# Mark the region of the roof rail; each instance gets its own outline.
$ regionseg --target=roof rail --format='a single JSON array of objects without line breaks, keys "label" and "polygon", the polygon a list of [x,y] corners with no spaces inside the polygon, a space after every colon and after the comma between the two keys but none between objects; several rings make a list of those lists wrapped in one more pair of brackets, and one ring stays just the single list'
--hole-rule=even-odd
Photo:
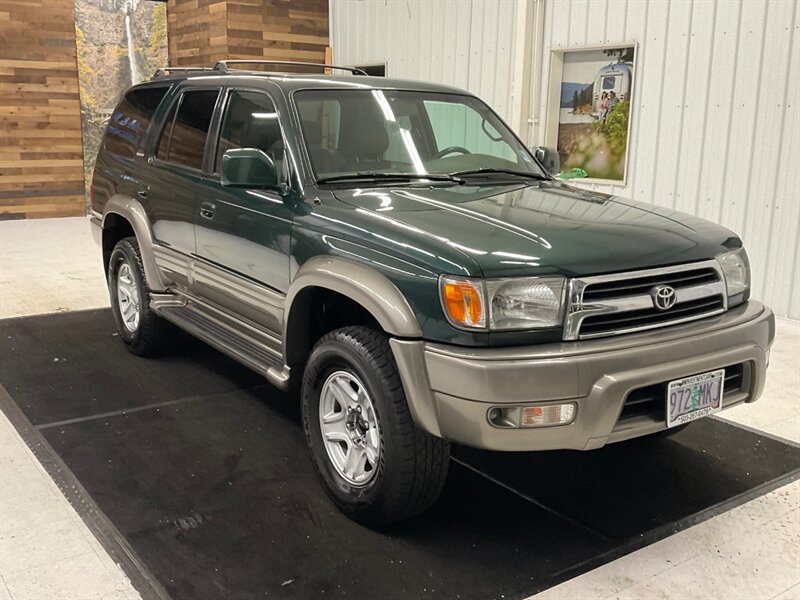
[{"label": "roof rail", "polygon": [[231,70],[228,64],[259,64],[278,65],[301,66],[310,66],[319,67],[327,69],[335,69],[348,71],[356,75],[367,75],[367,73],[361,69],[353,67],[347,67],[321,63],[275,60],[223,60],[216,63],[214,70],[224,73],[229,73]]},{"label": "roof rail", "polygon": [[170,73],[175,72],[209,72],[215,70],[210,67],[190,67],[168,66],[156,70],[152,78],[155,79],[165,77]]}]

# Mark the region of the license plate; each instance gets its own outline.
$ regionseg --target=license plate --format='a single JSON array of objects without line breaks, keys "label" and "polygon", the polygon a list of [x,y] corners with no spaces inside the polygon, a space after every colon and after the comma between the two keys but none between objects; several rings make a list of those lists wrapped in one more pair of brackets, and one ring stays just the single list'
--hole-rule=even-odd
[{"label": "license plate", "polygon": [[678,426],[719,411],[722,407],[722,401],[725,373],[724,368],[714,371],[688,377],[668,383],[666,403],[667,427]]}]

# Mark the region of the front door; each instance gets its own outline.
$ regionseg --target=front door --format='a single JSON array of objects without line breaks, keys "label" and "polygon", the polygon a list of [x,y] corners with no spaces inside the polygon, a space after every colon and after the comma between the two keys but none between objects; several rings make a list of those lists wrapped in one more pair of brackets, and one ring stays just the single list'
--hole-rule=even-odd
[{"label": "front door", "polygon": [[218,141],[214,154],[213,175],[204,179],[200,195],[200,213],[195,232],[198,261],[196,267],[196,283],[202,295],[228,310],[261,326],[275,334],[281,334],[284,300],[289,284],[289,261],[292,212],[278,193],[270,190],[247,189],[223,186],[218,175],[222,154],[227,150],[239,148],[256,148],[264,151],[274,161],[279,173],[283,170],[284,145],[279,116],[271,96],[262,90],[230,89],[227,95]]}]

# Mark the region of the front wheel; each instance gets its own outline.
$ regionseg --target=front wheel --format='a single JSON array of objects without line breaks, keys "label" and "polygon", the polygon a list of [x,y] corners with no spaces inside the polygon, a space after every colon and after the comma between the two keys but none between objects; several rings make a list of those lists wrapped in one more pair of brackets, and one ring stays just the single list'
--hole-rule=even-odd
[{"label": "front wheel", "polygon": [[311,460],[317,475],[327,493],[342,511],[354,520],[369,525],[380,525],[409,518],[427,509],[438,497],[445,481],[449,460],[449,443],[417,428],[412,419],[387,337],[381,332],[359,326],[340,329],[326,335],[315,345],[305,371],[302,390],[304,427]]}]

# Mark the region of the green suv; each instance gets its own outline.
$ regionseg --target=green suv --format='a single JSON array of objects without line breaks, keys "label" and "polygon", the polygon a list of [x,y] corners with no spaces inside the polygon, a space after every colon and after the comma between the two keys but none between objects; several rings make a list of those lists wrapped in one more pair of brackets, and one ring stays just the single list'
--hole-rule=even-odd
[{"label": "green suv", "polygon": [[173,323],[301,397],[304,429],[313,466],[328,495],[349,517],[370,525],[391,522],[422,512],[438,497],[446,476],[451,442],[492,450],[592,449],[642,435],[672,432],[697,418],[759,398],[775,329],[772,311],[751,298],[748,259],[738,236],[717,224],[655,206],[571,187],[549,173],[558,170],[557,154],[543,147],[531,152],[488,106],[469,92],[439,85],[353,75],[282,74],[235,69],[225,60],[210,69],[167,69],[128,91],[112,115],[97,160],[92,183],[92,222],[103,256],[119,337],[134,354],[151,354]]}]

